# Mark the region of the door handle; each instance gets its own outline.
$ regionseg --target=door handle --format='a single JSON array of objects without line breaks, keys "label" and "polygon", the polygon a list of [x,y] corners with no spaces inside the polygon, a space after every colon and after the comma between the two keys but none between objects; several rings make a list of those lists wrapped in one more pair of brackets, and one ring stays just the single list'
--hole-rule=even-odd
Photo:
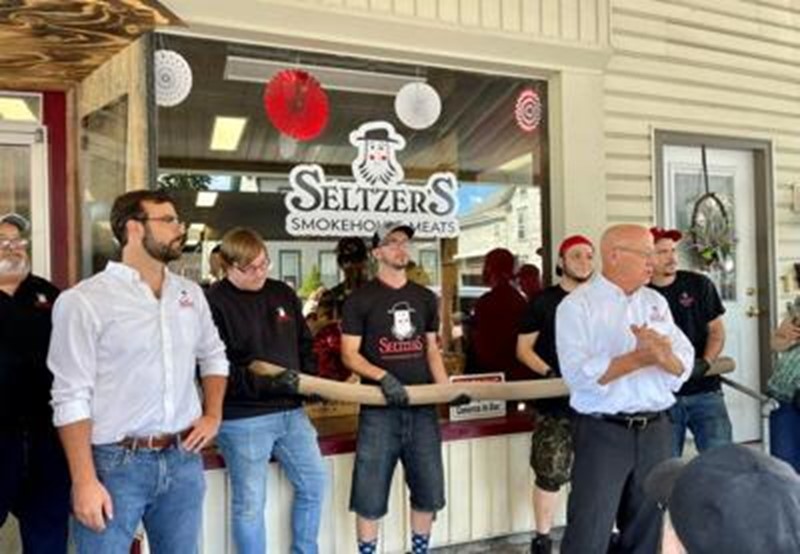
[{"label": "door handle", "polygon": [[761,310],[758,308],[754,306],[750,306],[745,313],[747,317],[757,317],[761,314]]}]

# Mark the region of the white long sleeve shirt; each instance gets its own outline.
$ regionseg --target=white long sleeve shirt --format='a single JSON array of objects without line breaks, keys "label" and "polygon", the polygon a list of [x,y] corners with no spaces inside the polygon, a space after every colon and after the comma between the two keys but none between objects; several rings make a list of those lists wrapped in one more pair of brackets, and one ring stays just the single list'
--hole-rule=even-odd
[{"label": "white long sleeve shirt", "polygon": [[205,296],[198,285],[165,270],[161,299],[156,297],[137,271],[125,264],[110,262],[104,271],[80,283],[60,296],[53,310],[53,330],[47,364],[54,376],[52,391],[54,423],[57,427],[88,419],[92,421],[92,444],[114,443],[128,436],[143,436],[176,432],[186,429],[202,412],[196,380],[196,369],[198,362],[201,376],[228,376],[228,366],[224,345],[213,322]]},{"label": "white long sleeve shirt", "polygon": [[[690,342],[674,322],[667,302],[661,294],[644,286],[630,295],[600,274],[590,282],[576,289],[559,304],[556,316],[556,344],[562,375],[570,390],[570,404],[578,413],[589,414],[598,413],[607,414],[630,413],[645,411],[659,411],[669,408],[675,401],[674,394],[690,376],[694,360],[694,350]],[[598,379],[605,373],[613,359],[634,350],[637,342],[629,326],[643,324],[671,339],[673,352],[684,366],[681,375],[674,375],[656,366],[646,366],[604,385],[598,384]]]}]

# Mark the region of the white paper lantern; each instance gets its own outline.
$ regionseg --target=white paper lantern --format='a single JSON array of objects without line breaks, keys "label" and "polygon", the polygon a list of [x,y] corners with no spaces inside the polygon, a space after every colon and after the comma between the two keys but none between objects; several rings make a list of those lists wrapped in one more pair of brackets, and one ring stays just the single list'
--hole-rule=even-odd
[{"label": "white paper lantern", "polygon": [[177,52],[170,50],[157,50],[155,54],[155,72],[156,101],[159,106],[172,107],[181,103],[190,93],[192,86],[192,70],[185,58]]},{"label": "white paper lantern", "polygon": [[395,97],[395,111],[401,122],[412,129],[419,130],[428,128],[438,120],[441,112],[441,101],[440,97],[434,88],[426,83],[420,82],[412,82],[403,86]]}]

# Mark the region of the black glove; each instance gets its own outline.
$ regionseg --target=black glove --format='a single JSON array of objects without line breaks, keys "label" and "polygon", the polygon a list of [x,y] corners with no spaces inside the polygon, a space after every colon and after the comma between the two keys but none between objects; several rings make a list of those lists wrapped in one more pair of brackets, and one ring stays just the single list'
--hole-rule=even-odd
[{"label": "black glove", "polygon": [[471,397],[466,393],[462,393],[450,401],[448,402],[449,406],[457,406],[467,404],[472,401]]},{"label": "black glove", "polygon": [[796,392],[794,393],[792,402],[795,408],[796,408],[800,411],[800,388],[799,388],[794,391]]},{"label": "black glove", "polygon": [[275,377],[270,378],[269,386],[271,391],[283,394],[299,394],[300,375],[298,371],[290,369],[286,369]]},{"label": "black glove", "polygon": [[698,379],[704,377],[707,372],[711,366],[707,360],[703,358],[700,358],[695,360],[690,379]]},{"label": "black glove", "polygon": [[381,390],[386,400],[388,406],[406,406],[409,402],[408,394],[403,384],[395,377],[391,374],[387,372],[379,382]]}]

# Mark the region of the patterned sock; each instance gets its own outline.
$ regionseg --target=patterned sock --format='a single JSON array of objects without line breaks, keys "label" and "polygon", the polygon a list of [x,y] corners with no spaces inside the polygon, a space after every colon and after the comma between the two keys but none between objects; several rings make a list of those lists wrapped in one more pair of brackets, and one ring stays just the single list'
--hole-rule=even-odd
[{"label": "patterned sock", "polygon": [[411,554],[427,554],[430,537],[430,535],[425,535],[414,532],[412,535]]},{"label": "patterned sock", "polygon": [[358,554],[376,554],[377,550],[377,538],[370,541],[366,541],[358,540]]}]

